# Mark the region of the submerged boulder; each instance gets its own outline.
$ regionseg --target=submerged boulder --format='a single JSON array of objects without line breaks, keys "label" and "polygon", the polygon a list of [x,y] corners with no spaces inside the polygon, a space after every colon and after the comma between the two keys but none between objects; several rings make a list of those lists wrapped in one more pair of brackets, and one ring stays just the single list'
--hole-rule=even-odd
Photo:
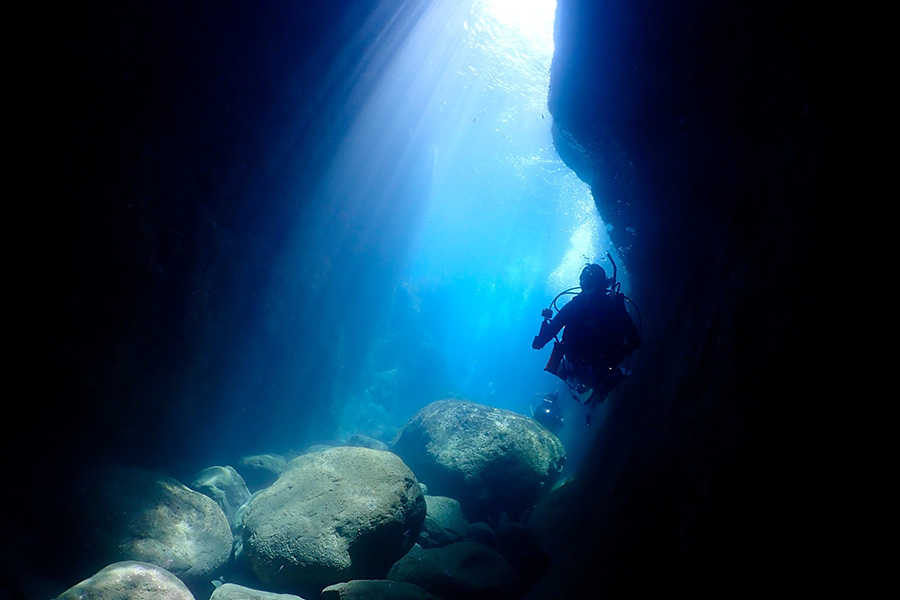
[{"label": "submerged boulder", "polygon": [[441,496],[435,496],[425,495],[427,510],[426,518],[418,540],[419,545],[425,548],[445,546],[464,539],[469,528],[470,524],[463,513],[458,501],[452,498]]},{"label": "submerged boulder", "polygon": [[214,579],[229,560],[232,546],[232,535],[227,519],[219,506],[210,498],[169,477],[152,471],[126,467],[97,467],[88,476],[83,485],[82,508],[85,543],[91,550],[92,556],[104,564],[120,561],[142,561],[162,567],[190,584]]},{"label": "submerged boulder", "polygon": [[462,541],[440,548],[424,549],[417,545],[392,567],[387,577],[391,580],[412,583],[445,600],[493,600],[514,598],[521,588],[521,580],[516,572],[503,556],[486,546],[476,542]]},{"label": "submerged boulder", "polygon": [[327,587],[322,591],[321,600],[442,600],[424,590],[415,584],[386,580],[354,580],[349,582],[338,583]]},{"label": "submerged boulder", "polygon": [[214,466],[201,470],[190,484],[191,488],[213,499],[223,511],[227,518],[231,523],[236,511],[250,499],[250,492],[244,480],[238,472],[231,466]]},{"label": "submerged boulder", "polygon": [[389,450],[387,444],[375,438],[364,434],[356,433],[349,437],[345,445],[359,447],[364,447],[379,450]]},{"label": "submerged boulder", "polygon": [[501,511],[517,517],[532,508],[542,491],[548,488],[559,475],[565,459],[565,450],[560,440],[532,419],[520,414],[467,401],[444,400],[431,403],[414,415],[399,432],[392,445],[394,450],[427,485],[433,494],[457,498],[467,516],[473,520],[495,520]]},{"label": "submerged boulder", "polygon": [[243,559],[262,583],[274,590],[318,593],[324,586],[353,579],[375,579],[384,577],[391,565],[411,548],[421,529],[426,513],[426,504],[418,482],[410,469],[393,453],[357,447],[336,447],[320,452],[302,455],[293,460],[275,483],[258,494],[246,505],[243,522]]},{"label": "submerged boulder", "polygon": [[225,583],[215,589],[210,597],[210,600],[303,600],[301,597],[290,594],[281,594],[260,590],[250,588],[230,583]]},{"label": "submerged boulder", "polygon": [[287,465],[287,460],[279,454],[258,454],[244,456],[239,459],[237,466],[237,470],[245,481],[250,491],[256,491],[272,484],[284,470]]},{"label": "submerged boulder", "polygon": [[102,569],[94,575],[63,592],[56,600],[82,600],[87,598],[94,600],[196,600],[193,595],[183,582],[170,572],[153,564],[136,561],[122,561],[110,565]]}]

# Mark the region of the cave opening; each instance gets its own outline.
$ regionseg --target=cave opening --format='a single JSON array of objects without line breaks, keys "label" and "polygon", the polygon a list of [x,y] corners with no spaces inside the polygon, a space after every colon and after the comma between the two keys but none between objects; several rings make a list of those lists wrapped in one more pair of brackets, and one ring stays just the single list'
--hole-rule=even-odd
[{"label": "cave opening", "polygon": [[[559,158],[552,137],[552,118],[547,106],[556,1],[513,3],[497,0],[432,4],[394,41],[386,32],[369,52],[385,53],[371,62],[382,65],[377,76],[365,76],[352,89],[352,120],[318,190],[327,208],[303,227],[298,252],[320,256],[330,278],[347,278],[349,288],[373,268],[398,282],[395,290],[380,289],[358,313],[379,324],[367,330],[368,359],[359,359],[340,394],[338,437],[361,432],[384,438],[429,401],[453,395],[528,415],[535,396],[556,390],[565,399],[569,428],[560,433],[572,453],[567,469],[576,469],[581,451],[595,430],[584,427],[587,408],[571,400],[566,385],[542,370],[547,357],[529,346],[540,324],[542,309],[561,291],[577,284],[579,271],[590,261],[608,265],[607,252],[617,261],[619,279],[627,289],[628,273],[597,211],[590,187]],[[399,348],[398,336],[416,340],[413,361]],[[363,260],[347,255],[347,243],[359,245]],[[389,159],[372,150],[386,147]],[[376,421],[389,421],[387,433]],[[339,359],[346,370],[351,357]],[[385,403],[385,394],[397,397]]]}]

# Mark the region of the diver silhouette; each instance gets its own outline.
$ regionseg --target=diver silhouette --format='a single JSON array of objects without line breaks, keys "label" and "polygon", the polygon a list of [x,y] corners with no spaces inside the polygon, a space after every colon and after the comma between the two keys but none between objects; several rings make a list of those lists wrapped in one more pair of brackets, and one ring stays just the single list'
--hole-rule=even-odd
[{"label": "diver silhouette", "polygon": [[[599,264],[589,264],[581,271],[579,292],[553,316],[553,308],[559,297],[579,288],[572,288],[559,294],[542,314],[544,318],[538,335],[534,337],[532,348],[540,350],[551,340],[556,338],[546,370],[566,382],[576,400],[592,406],[605,400],[607,396],[627,375],[619,367],[626,356],[640,348],[641,336],[625,306],[626,297],[619,290],[614,278],[607,278],[605,270]],[[562,330],[562,341],[555,337]]]},{"label": "diver silhouette", "polygon": [[554,434],[558,434],[564,423],[564,418],[560,399],[557,392],[537,394],[533,398],[531,406],[532,418],[538,422]]}]

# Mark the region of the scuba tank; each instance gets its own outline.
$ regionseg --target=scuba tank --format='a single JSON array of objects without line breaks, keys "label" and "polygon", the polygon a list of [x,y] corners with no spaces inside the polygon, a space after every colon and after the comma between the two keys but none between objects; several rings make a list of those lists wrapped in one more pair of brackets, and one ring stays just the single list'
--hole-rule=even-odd
[{"label": "scuba tank", "polygon": [[[617,282],[617,265],[609,252],[605,253],[612,266],[612,276],[607,279],[607,296],[613,297],[619,295],[633,306],[640,318],[640,313],[636,306],[630,298],[621,293],[621,282]],[[574,296],[581,292],[581,286],[576,286],[571,288],[564,290],[554,297],[548,308],[543,309],[541,314],[544,320],[541,325],[541,333],[549,322],[559,311],[557,303],[560,298],[566,295],[570,295]],[[642,327],[638,325],[639,330]]]},{"label": "scuba tank", "polygon": [[[565,372],[566,366],[563,361],[565,357],[565,349],[558,335],[555,334],[553,348],[544,370],[564,380],[575,393],[572,383],[568,380],[568,376]],[[627,300],[632,306],[638,317],[638,331],[642,330],[642,322],[640,311],[631,299],[621,292],[621,284],[617,279],[617,266],[611,254],[607,251],[606,256],[612,266],[612,276],[606,279],[606,295],[610,298],[621,298],[623,303]],[[553,298],[548,308],[543,309],[541,314],[543,318],[540,332],[542,336],[552,320],[560,309],[557,305],[558,300],[565,295],[575,296],[583,290],[579,285],[562,291]],[[616,387],[631,373],[630,364],[625,367],[621,377],[618,381]]]}]

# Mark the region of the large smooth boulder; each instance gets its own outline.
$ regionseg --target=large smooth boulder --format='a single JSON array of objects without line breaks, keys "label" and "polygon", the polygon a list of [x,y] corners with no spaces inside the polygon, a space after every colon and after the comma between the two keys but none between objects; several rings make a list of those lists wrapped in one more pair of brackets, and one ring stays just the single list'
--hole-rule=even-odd
[{"label": "large smooth boulder", "polygon": [[256,491],[272,484],[285,469],[288,461],[283,456],[276,454],[257,454],[240,457],[236,468],[245,481],[250,491]]},{"label": "large smooth boulder", "polygon": [[500,554],[488,547],[477,542],[461,541],[442,548],[423,549],[417,545],[391,568],[387,578],[391,580],[412,583],[445,600],[496,600],[513,598],[521,590],[522,581],[511,565]]},{"label": "large smooth boulder", "polygon": [[518,413],[460,400],[442,400],[427,405],[406,423],[393,442],[393,448],[428,487],[432,494],[456,498],[469,519],[494,521],[502,511],[515,518],[532,508],[541,493],[557,479],[565,459],[565,450],[560,440],[532,419]]},{"label": "large smooth boulder", "polygon": [[389,447],[383,442],[370,436],[363,434],[357,433],[350,436],[344,445],[350,446],[363,447],[380,450],[389,450]]},{"label": "large smooth boulder", "polygon": [[210,600],[304,600],[300,597],[292,594],[282,594],[259,590],[229,583],[225,583],[215,589],[210,597]]},{"label": "large smooth boulder", "polygon": [[417,543],[424,548],[445,546],[455,542],[462,541],[471,526],[462,511],[459,502],[455,499],[443,496],[437,496],[425,495],[427,510],[426,518]]},{"label": "large smooth boulder", "polygon": [[213,499],[223,511],[227,518],[231,523],[237,510],[250,499],[251,494],[242,476],[232,466],[212,466],[199,472],[190,485],[191,488]]},{"label": "large smooth boulder", "polygon": [[100,570],[94,575],[70,588],[58,596],[57,600],[194,600],[194,596],[181,580],[167,570],[152,564],[136,561],[122,561],[110,565]]},{"label": "large smooth boulder", "polygon": [[107,564],[119,561],[139,561],[153,564],[168,570],[189,584],[207,582],[216,578],[229,559],[232,546],[232,533],[224,513],[212,499],[165,475],[144,469],[104,466],[92,470],[84,481],[81,507],[84,530],[84,542],[94,560]]},{"label": "large smooth boulder", "polygon": [[353,579],[382,579],[393,563],[411,548],[421,529],[426,513],[426,504],[418,482],[410,469],[393,453],[358,447],[336,447],[324,451],[302,455],[293,460],[274,484],[259,493],[246,505],[243,522],[243,559],[255,575],[271,590],[317,594],[325,586]]}]

